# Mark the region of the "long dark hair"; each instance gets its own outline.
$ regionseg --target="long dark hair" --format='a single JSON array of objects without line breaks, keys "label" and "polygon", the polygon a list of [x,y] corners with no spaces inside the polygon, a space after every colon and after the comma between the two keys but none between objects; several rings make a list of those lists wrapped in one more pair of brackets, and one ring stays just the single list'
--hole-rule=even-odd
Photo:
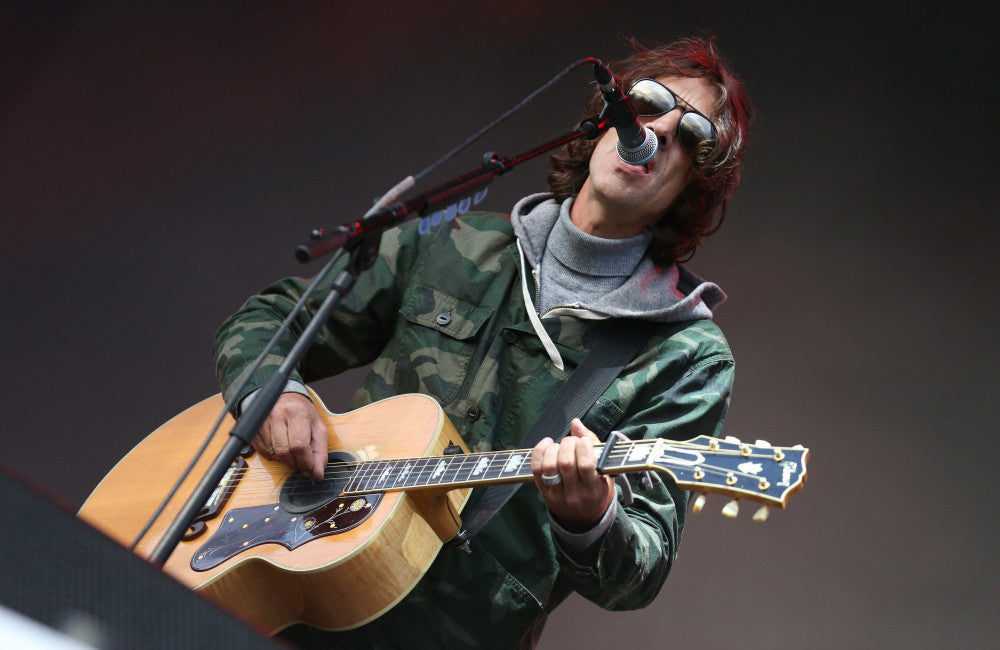
[{"label": "long dark hair", "polygon": [[[690,259],[704,240],[719,229],[725,216],[727,200],[738,186],[747,144],[747,137],[754,110],[745,88],[711,40],[690,36],[662,46],[650,47],[628,40],[635,53],[611,66],[619,83],[625,89],[638,79],[669,75],[706,79],[716,88],[716,99],[710,114],[717,129],[717,144],[712,150],[694,160],[694,179],[652,228],[653,238],[649,251],[654,262],[661,266]],[[597,140],[576,139],[551,157],[548,185],[558,200],[578,194],[587,177],[590,158]],[[603,107],[602,97],[597,91],[585,110],[584,116],[596,116]]]}]

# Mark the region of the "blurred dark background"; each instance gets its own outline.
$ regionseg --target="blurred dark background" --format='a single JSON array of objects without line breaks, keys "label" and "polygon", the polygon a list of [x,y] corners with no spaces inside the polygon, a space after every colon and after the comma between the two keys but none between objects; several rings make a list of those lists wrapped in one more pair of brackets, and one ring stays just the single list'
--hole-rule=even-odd
[{"label": "blurred dark background", "polygon": [[[625,56],[621,33],[659,41],[694,32],[713,34],[747,84],[761,114],[742,186],[724,227],[688,265],[730,293],[718,316],[737,357],[738,377],[727,432],[745,439],[807,445],[812,451],[807,488],[763,525],[720,517],[721,498],[689,521],[677,566],[656,603],[639,613],[607,613],[575,597],[550,622],[541,647],[941,648],[993,648],[1000,638],[997,545],[996,425],[998,294],[997,12],[971,3],[593,2],[413,3],[393,2],[6,2],[0,5],[0,191],[4,364],[0,461],[74,512],[115,462],[162,422],[217,390],[209,356],[214,329],[248,295],[280,276],[318,271],[293,260],[293,250],[314,227],[335,225],[361,215],[376,196],[407,174],[415,173],[578,58]],[[421,189],[477,164],[482,151],[515,154],[573,126],[589,92],[590,72],[583,67],[421,184]],[[485,207],[505,212],[524,193],[544,190],[544,159],[523,166],[494,183]],[[357,379],[354,375],[320,385],[331,408],[344,409]]]}]

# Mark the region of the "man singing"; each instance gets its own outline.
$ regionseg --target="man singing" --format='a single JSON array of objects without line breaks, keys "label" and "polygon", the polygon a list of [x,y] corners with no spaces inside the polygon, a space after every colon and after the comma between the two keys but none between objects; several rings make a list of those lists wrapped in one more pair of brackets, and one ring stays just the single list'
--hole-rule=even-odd
[{"label": "man singing", "polygon": [[[637,609],[656,597],[676,555],[688,497],[664,474],[653,475],[651,487],[631,478],[634,499],[627,504],[614,480],[597,472],[593,443],[614,429],[633,439],[684,439],[721,433],[732,384],[734,359],[711,313],[726,295],[681,266],[721,223],[727,201],[738,185],[752,109],[743,87],[711,41],[691,38],[654,48],[641,47],[614,67],[619,83],[656,142],[655,155],[641,166],[624,162],[617,151],[618,135],[611,129],[595,140],[576,140],[553,157],[548,182],[551,192],[525,197],[509,215],[473,213],[421,235],[413,221],[383,234],[378,257],[327,321],[254,440],[256,452],[320,480],[327,460],[328,433],[303,384],[372,362],[373,366],[355,398],[356,407],[405,392],[433,395],[473,452],[516,448],[596,341],[598,326],[610,320],[647,322],[646,340],[601,397],[565,431],[554,431],[534,447],[531,464],[537,490],[524,486],[472,540],[469,553],[446,545],[421,581],[400,603],[376,620],[350,631],[332,633],[297,625],[282,634],[305,647],[533,648],[549,613],[574,590],[605,609]],[[286,278],[253,297],[219,329],[215,348],[217,372],[226,398],[309,283]],[[244,406],[293,343],[283,339],[238,396]],[[598,92],[584,114],[599,115],[604,103]],[[298,334],[309,318],[297,321]]]}]

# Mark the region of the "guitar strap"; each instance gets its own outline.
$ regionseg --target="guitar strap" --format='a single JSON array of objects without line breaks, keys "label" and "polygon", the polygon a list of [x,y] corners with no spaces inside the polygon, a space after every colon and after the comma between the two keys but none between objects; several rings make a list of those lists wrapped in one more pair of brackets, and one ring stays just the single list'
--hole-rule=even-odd
[{"label": "guitar strap", "polygon": [[[558,441],[568,433],[571,420],[586,413],[648,340],[654,325],[649,321],[633,320],[607,320],[596,328],[597,341],[579,365],[557,392],[544,411],[519,445],[522,450],[532,448],[547,435]],[[485,490],[475,504],[462,513],[462,527],[453,539],[466,551],[470,553],[469,542],[496,514],[524,483],[509,483],[491,486]]]}]

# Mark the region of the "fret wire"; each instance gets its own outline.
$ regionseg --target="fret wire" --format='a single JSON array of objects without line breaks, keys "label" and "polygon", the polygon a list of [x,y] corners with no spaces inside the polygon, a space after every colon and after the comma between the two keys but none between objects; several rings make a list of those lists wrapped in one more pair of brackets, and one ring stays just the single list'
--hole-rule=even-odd
[{"label": "fret wire", "polygon": [[359,477],[357,464],[352,472],[350,472],[350,477],[346,486],[345,487],[345,491],[352,492],[357,491]]},{"label": "fret wire", "polygon": [[429,475],[428,466],[428,458],[421,458],[415,461],[414,484],[417,486],[423,486],[427,485]]},{"label": "fret wire", "polygon": [[436,457],[432,463],[430,463],[430,471],[428,479],[433,486],[441,483],[441,478],[446,472],[446,467],[447,463],[440,457]]},{"label": "fret wire", "polygon": [[369,485],[372,490],[381,490],[379,479],[382,474],[383,467],[385,460],[380,459],[373,462],[369,476]]},{"label": "fret wire", "polygon": [[407,470],[405,476],[401,475],[404,487],[413,487],[419,485],[420,475],[420,470],[421,458],[407,458],[406,461]]},{"label": "fret wire", "polygon": [[490,466],[487,469],[486,475],[492,479],[497,479],[503,476],[504,472],[503,471],[509,461],[512,454],[509,450],[493,452]]},{"label": "fret wire", "polygon": [[[394,487],[409,487],[408,481],[412,470],[412,459],[402,459],[397,461],[398,467],[396,472],[396,476],[393,482]],[[402,481],[402,486],[400,486],[400,481]]]},{"label": "fret wire", "polygon": [[445,459],[446,465],[445,471],[443,472],[442,479],[439,484],[443,485],[456,483],[455,482],[456,473],[460,467],[461,463],[457,455],[442,455],[441,458]]},{"label": "fret wire", "polygon": [[407,479],[407,485],[411,487],[422,485],[422,472],[424,465],[423,461],[420,457],[410,459],[411,465]]},{"label": "fret wire", "polygon": [[369,461],[360,461],[355,471],[356,473],[356,477],[355,482],[357,491],[362,492],[370,491],[367,482],[367,478],[370,470]]},{"label": "fret wire", "polygon": [[347,490],[352,491],[360,491],[361,471],[364,463],[360,461],[354,464],[354,468],[351,472],[351,477],[348,483]]},{"label": "fret wire", "polygon": [[467,465],[465,478],[470,481],[476,481],[481,478],[481,474],[475,474],[477,468],[481,467],[484,463],[488,464],[488,458],[485,454],[479,453],[471,456]]},{"label": "fret wire", "polygon": [[[520,476],[520,470],[523,465],[525,459],[530,457],[530,453],[525,453],[521,450],[508,450],[505,454],[504,464],[499,469],[499,477],[506,478],[513,476]],[[522,456],[521,461],[512,466],[512,464],[515,460],[515,456]]]},{"label": "fret wire", "polygon": [[397,477],[399,464],[394,460],[388,459],[383,462],[383,465],[380,469],[380,487],[384,490],[392,487]]},{"label": "fret wire", "polygon": [[529,476],[532,474],[531,469],[531,454],[528,452],[522,460],[521,465],[519,469],[519,474],[522,476]]},{"label": "fret wire", "polygon": [[487,462],[486,463],[478,477],[482,480],[491,480],[495,478],[497,473],[496,469],[497,465],[498,452],[488,452],[483,455]]},{"label": "fret wire", "polygon": [[356,483],[358,492],[365,492],[370,491],[370,487],[368,484],[368,477],[370,474],[370,461],[363,461],[359,463],[359,467],[356,471],[357,475]]},{"label": "fret wire", "polygon": [[[402,470],[405,464],[405,459],[387,459],[381,462],[377,472],[373,476],[373,480],[376,482],[375,487],[380,490],[387,490],[399,487],[400,479],[404,476]],[[378,480],[384,475],[384,480]]]},{"label": "fret wire", "polygon": [[385,478],[381,482],[382,489],[384,490],[392,487],[397,477],[399,465],[396,460],[390,459],[384,460],[384,462],[380,476]]},{"label": "fret wire", "polygon": [[422,480],[421,485],[425,486],[434,485],[434,477],[435,471],[438,465],[438,458],[434,457],[430,457],[425,460],[422,476]]},{"label": "fret wire", "polygon": [[439,485],[443,483],[444,479],[447,475],[450,464],[448,457],[440,456],[435,458],[430,479],[436,482],[433,484]]},{"label": "fret wire", "polygon": [[438,462],[438,458],[430,457],[423,462],[423,468],[421,476],[421,486],[427,486],[433,484],[435,468]]},{"label": "fret wire", "polygon": [[462,459],[457,455],[441,456],[446,459],[447,467],[442,479],[441,484],[454,484],[462,466]]},{"label": "fret wire", "polygon": [[381,460],[375,462],[372,475],[372,488],[379,490],[384,489],[385,482],[384,482],[383,478],[385,474],[386,462],[387,461]]},{"label": "fret wire", "polygon": [[453,458],[451,465],[454,466],[452,477],[449,482],[452,483],[459,483],[468,478],[466,466],[468,460],[472,460],[471,454],[461,454],[450,457]]},{"label": "fret wire", "polygon": [[359,486],[361,491],[366,492],[372,491],[372,487],[370,479],[371,478],[373,461],[364,461],[362,464],[362,468],[359,474]]},{"label": "fret wire", "polygon": [[481,469],[478,473],[473,475],[475,479],[481,481],[491,479],[491,471],[494,465],[496,455],[494,451],[481,454],[481,461],[477,461],[476,468]]},{"label": "fret wire", "polygon": [[513,454],[512,450],[501,450],[503,451],[494,452],[490,469],[490,474],[492,479],[501,479],[504,475],[504,470],[507,466]]},{"label": "fret wire", "polygon": [[496,456],[495,452],[480,453],[477,459],[470,470],[470,479],[478,481],[484,481],[489,479],[491,475],[491,468],[493,467]]}]

